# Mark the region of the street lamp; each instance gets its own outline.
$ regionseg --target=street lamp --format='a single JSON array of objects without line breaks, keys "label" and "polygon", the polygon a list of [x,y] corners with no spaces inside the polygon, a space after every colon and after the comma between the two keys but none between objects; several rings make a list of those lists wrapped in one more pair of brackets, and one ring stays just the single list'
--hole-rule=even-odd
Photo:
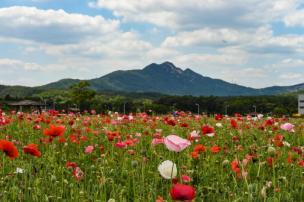
[{"label": "street lamp", "polygon": [[225,108],[225,115],[229,115],[226,113],[228,113],[228,109],[229,105],[226,105]]},{"label": "street lamp", "polygon": [[124,101],[124,106],[123,111],[124,109],[124,116],[126,113],[126,103]]},{"label": "street lamp", "polygon": [[197,115],[201,114],[200,113],[200,106],[197,102],[195,105],[197,106]]},{"label": "street lamp", "polygon": [[255,115],[257,110],[255,109],[257,109],[256,105],[251,106],[253,107],[255,111]]},{"label": "street lamp", "polygon": [[44,100],[44,107],[45,109],[44,110],[46,111],[46,100]]},{"label": "street lamp", "polygon": [[173,103],[172,106],[173,111],[175,111],[176,103]]},{"label": "street lamp", "polygon": [[176,114],[175,107],[176,107],[176,103],[173,103],[172,106],[172,114],[175,118]]}]

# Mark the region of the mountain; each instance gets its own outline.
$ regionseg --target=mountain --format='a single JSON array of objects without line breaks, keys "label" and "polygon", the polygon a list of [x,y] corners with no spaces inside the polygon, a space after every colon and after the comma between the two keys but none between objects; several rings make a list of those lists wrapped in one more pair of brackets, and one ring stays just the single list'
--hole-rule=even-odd
[{"label": "mountain", "polygon": [[63,79],[56,82],[53,82],[39,87],[39,88],[46,89],[66,89],[70,87],[72,85],[77,83],[81,81],[82,80],[76,79]]},{"label": "mountain", "polygon": [[5,97],[3,96],[9,95],[13,97],[25,97],[30,96],[37,93],[41,92],[38,88],[34,88],[22,86],[10,86],[0,85],[0,97]]},{"label": "mountain", "polygon": [[[180,95],[207,96],[211,95],[218,96],[233,96],[242,95],[246,96],[257,95],[270,95],[293,92],[304,89],[304,83],[292,86],[276,86],[259,89],[252,88],[230,83],[219,79],[215,79],[201,75],[189,69],[182,70],[170,62],[165,62],[161,64],[153,63],[142,69],[131,70],[121,71],[123,70],[115,71],[102,77],[89,80],[87,81],[91,84],[91,88],[99,92],[133,92],[140,93],[153,92],[172,95]],[[59,81],[47,84],[46,85],[32,88],[16,86],[20,95],[20,91],[27,94],[38,91],[53,89],[65,89],[74,84],[79,82],[81,80],[75,79],[64,79]],[[0,87],[0,95],[6,95],[2,92],[9,93],[11,91],[6,89],[14,87]]]},{"label": "mountain", "polygon": [[299,84],[290,86],[274,86],[260,89],[260,92],[263,94],[270,95],[274,94],[291,93],[295,93],[301,91],[303,91],[304,89],[304,83]]},{"label": "mountain", "polygon": [[237,95],[248,95],[255,94],[255,89],[229,83],[222,80],[205,77],[189,69],[183,70],[179,68],[175,67],[175,65],[169,62],[167,62],[160,64],[151,64],[141,70],[137,70],[117,71],[96,79],[93,79],[89,81],[93,89],[101,91],[106,90],[120,91],[137,92],[157,92],[165,94],[182,95],[192,95],[196,96],[203,95],[216,95],[220,96]]}]

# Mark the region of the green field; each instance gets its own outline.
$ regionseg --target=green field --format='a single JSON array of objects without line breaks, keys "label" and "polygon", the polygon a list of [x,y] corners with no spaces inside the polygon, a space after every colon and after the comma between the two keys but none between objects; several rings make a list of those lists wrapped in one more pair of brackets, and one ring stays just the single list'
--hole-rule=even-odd
[{"label": "green field", "polygon": [[[181,112],[176,118],[170,115],[164,116],[148,116],[144,114],[139,114],[132,116],[121,116],[117,114],[107,115],[73,115],[45,113],[41,115],[31,114],[3,114],[0,118],[0,148],[3,152],[1,165],[0,196],[0,201],[131,201],[172,201],[171,189],[175,183],[191,185],[196,191],[194,201],[304,201],[304,119],[278,119],[262,118],[257,120],[239,116],[235,117],[199,117]],[[173,133],[191,144],[179,152],[169,150],[167,144],[161,142]],[[157,168],[164,160],[170,160],[176,164],[177,172],[175,179],[164,179]],[[294,131],[283,130],[281,126],[286,123],[294,124]],[[190,181],[184,182],[182,175],[190,176]],[[38,148],[32,147],[24,147],[29,144],[36,144]],[[160,144],[152,144],[153,139]]]}]

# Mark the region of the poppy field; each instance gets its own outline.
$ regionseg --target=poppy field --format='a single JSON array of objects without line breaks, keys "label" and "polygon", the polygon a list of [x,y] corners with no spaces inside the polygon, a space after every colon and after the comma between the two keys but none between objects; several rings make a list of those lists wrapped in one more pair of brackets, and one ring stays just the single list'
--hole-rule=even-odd
[{"label": "poppy field", "polygon": [[94,112],[81,114],[66,114],[51,110],[42,114],[7,112],[0,112],[0,151],[3,159],[0,165],[0,201],[118,201],[154,201],[158,202],[169,201],[304,201],[304,119],[295,119],[264,117],[260,114],[258,117],[242,116],[238,114],[229,117],[218,114],[209,117],[180,112],[175,115],[148,115],[144,113],[129,115],[121,115],[116,113],[104,115]]}]

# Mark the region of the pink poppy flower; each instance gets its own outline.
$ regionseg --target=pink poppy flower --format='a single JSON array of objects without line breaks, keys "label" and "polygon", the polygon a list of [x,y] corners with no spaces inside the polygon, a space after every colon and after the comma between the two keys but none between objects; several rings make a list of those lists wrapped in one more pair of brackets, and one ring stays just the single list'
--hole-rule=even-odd
[{"label": "pink poppy flower", "polygon": [[113,125],[117,125],[118,123],[118,121],[114,120],[112,120],[111,123]]},{"label": "pink poppy flower", "polygon": [[191,178],[187,175],[182,175],[181,178],[184,183],[187,183],[191,181]]},{"label": "pink poppy flower", "polygon": [[117,147],[120,148],[124,148],[128,145],[124,142],[118,142],[114,145]]},{"label": "pink poppy flower", "polygon": [[152,142],[150,143],[153,145],[164,144],[164,138],[153,138]]},{"label": "pink poppy flower", "polygon": [[84,172],[78,167],[74,168],[74,169],[72,173],[76,180],[79,181],[84,177]]},{"label": "pink poppy flower", "polygon": [[294,129],[294,125],[290,123],[286,123],[281,125],[281,129],[289,132],[295,132]]},{"label": "pink poppy flower", "polygon": [[179,152],[183,150],[192,144],[191,143],[189,140],[181,138],[181,137],[174,135],[170,135],[165,138],[164,139],[164,143],[168,149],[168,150],[172,151]]},{"label": "pink poppy flower", "polygon": [[93,152],[94,148],[94,146],[90,145],[91,146],[87,146],[85,149],[85,153],[90,154]]}]

